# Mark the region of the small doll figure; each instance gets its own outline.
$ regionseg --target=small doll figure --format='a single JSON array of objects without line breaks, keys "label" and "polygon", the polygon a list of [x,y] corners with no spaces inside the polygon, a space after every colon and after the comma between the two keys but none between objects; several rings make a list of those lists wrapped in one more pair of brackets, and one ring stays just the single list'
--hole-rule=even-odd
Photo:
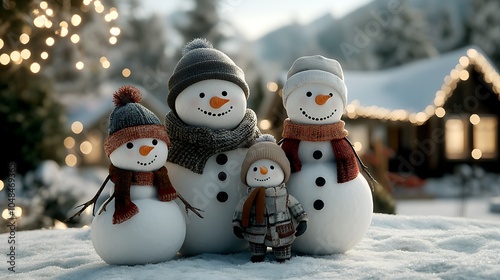
[{"label": "small doll figure", "polygon": [[267,247],[271,247],[278,263],[291,259],[291,246],[296,236],[301,236],[307,229],[307,216],[301,204],[292,196],[288,194],[285,184],[289,180],[290,170],[290,165],[283,151],[276,143],[275,139],[270,135],[265,135],[256,139],[256,143],[250,147],[241,168],[241,179],[248,187],[247,193],[239,202],[233,216],[233,230],[235,235],[248,241],[252,253],[251,262],[262,262],[265,258]]}]

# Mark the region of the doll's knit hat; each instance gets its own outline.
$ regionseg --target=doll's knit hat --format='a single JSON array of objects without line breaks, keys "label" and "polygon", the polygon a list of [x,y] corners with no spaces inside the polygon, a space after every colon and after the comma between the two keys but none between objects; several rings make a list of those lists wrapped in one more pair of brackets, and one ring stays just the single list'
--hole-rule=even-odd
[{"label": "doll's knit hat", "polygon": [[167,99],[167,103],[171,110],[176,114],[175,101],[178,95],[185,89],[191,85],[204,80],[215,79],[228,81],[236,84],[243,90],[247,99],[249,95],[249,88],[246,82],[243,70],[236,65],[226,54],[214,48],[210,42],[205,39],[197,38],[186,44],[183,50],[183,55],[177,64],[168,83],[169,91]]},{"label": "doll's knit hat", "polygon": [[132,86],[122,86],[113,96],[113,101],[116,106],[110,115],[108,128],[109,134],[104,143],[105,152],[108,157],[116,149],[127,142],[142,138],[155,138],[163,141],[170,145],[170,141],[165,127],[154,113],[149,110],[139,103],[142,97],[141,92],[136,88]]},{"label": "doll's knit hat", "polygon": [[329,85],[336,89],[343,101],[345,108],[347,104],[347,89],[344,80],[343,71],[339,62],[333,59],[326,58],[320,55],[315,55],[313,56],[304,56],[297,59],[292,65],[288,72],[287,77],[283,90],[282,95],[283,104],[286,109],[286,102],[289,95],[292,91],[302,85],[316,83]]},{"label": "doll's knit hat", "polygon": [[290,174],[290,163],[284,152],[281,147],[276,144],[276,140],[272,135],[268,134],[264,134],[255,140],[255,144],[252,145],[248,150],[245,158],[242,163],[241,172],[241,178],[242,182],[246,184],[246,176],[251,164],[258,160],[263,159],[268,159],[273,161],[279,164],[282,169],[284,173],[284,184],[288,181]]}]

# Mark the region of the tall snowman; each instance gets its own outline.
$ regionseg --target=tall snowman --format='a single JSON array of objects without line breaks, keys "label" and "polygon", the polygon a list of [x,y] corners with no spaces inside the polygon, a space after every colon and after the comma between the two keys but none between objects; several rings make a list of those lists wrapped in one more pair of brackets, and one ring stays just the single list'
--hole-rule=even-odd
[{"label": "tall snowman", "polygon": [[91,241],[96,252],[106,263],[128,265],[154,263],[170,260],[176,255],[183,243],[186,229],[184,217],[178,205],[174,201],[177,197],[177,193],[170,182],[168,171],[164,166],[168,153],[169,138],[165,128],[154,114],[139,103],[141,95],[138,89],[130,86],[123,86],[114,95],[114,102],[116,106],[110,115],[109,124],[109,136],[105,139],[104,147],[106,154],[110,159],[109,176],[93,199],[83,205],[84,207],[75,215],[79,215],[84,209],[95,202],[109,179],[114,184],[111,196],[100,208],[91,225]]},{"label": "tall snowman", "polygon": [[182,57],[177,64],[169,81],[169,91],[167,102],[171,110],[166,116],[165,124],[172,143],[167,161],[167,167],[170,172],[172,182],[180,194],[195,207],[203,210],[203,220],[191,215],[186,216],[187,224],[186,238],[180,252],[185,255],[191,255],[203,253],[227,253],[239,251],[247,247],[246,241],[234,237],[231,224],[233,212],[238,202],[245,193],[246,187],[240,180],[240,169],[248,148],[260,134],[257,126],[256,115],[251,109],[247,109],[247,99],[249,95],[249,89],[242,70],[224,53],[214,48],[207,40],[197,38],[185,46]]},{"label": "tall snowman", "polygon": [[299,253],[310,254],[329,254],[346,252],[362,240],[371,223],[373,208],[372,193],[367,181],[359,171],[355,152],[346,137],[348,133],[341,118],[347,101],[347,90],[343,80],[343,72],[339,62],[317,55],[301,57],[294,62],[288,73],[282,96],[283,104],[288,116],[283,125],[283,135],[282,147],[291,163],[291,175],[288,186],[289,192],[300,201],[309,217],[308,227],[306,232],[295,240],[292,249]]}]

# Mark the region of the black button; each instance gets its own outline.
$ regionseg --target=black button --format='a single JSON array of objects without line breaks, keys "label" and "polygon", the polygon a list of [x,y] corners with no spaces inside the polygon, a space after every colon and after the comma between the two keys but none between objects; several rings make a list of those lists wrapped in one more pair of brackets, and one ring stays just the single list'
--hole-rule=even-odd
[{"label": "black button", "polygon": [[314,159],[318,160],[322,158],[322,152],[318,150],[316,150],[315,152],[314,150],[313,157]]},{"label": "black button", "polygon": [[324,205],[324,202],[322,200],[318,199],[319,200],[316,200],[313,204],[314,209],[319,210],[323,209]]},{"label": "black button", "polygon": [[320,177],[316,178],[315,182],[318,187],[321,187],[325,185],[326,181],[323,177]]},{"label": "black button", "polygon": [[222,191],[218,193],[216,197],[218,201],[222,203],[227,201],[228,199],[228,194],[225,192]]},{"label": "black button", "polygon": [[223,154],[219,154],[218,156],[217,154],[216,161],[219,165],[223,165],[227,163],[228,159],[227,155]]},{"label": "black button", "polygon": [[222,171],[218,173],[218,179],[221,181],[225,181],[227,178],[227,174],[224,172]]}]

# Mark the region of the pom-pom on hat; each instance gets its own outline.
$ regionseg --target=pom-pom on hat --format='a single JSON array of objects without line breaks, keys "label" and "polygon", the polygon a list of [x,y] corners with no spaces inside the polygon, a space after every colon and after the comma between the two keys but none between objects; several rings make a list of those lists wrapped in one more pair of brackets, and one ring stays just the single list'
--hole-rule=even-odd
[{"label": "pom-pom on hat", "polygon": [[289,178],[291,170],[289,161],[281,147],[277,145],[275,138],[269,134],[264,134],[256,139],[254,144],[248,149],[245,159],[242,163],[241,172],[241,178],[242,182],[246,184],[246,176],[251,164],[258,160],[263,159],[268,159],[273,161],[279,164],[285,174],[283,183],[287,182]]},{"label": "pom-pom on hat", "polygon": [[168,82],[169,91],[167,99],[167,103],[171,110],[176,114],[175,101],[178,95],[185,89],[191,85],[204,80],[215,79],[228,81],[237,84],[243,91],[247,99],[249,95],[249,88],[246,82],[243,70],[236,65],[226,54],[214,48],[210,42],[205,39],[197,38],[186,44],[183,50],[181,58],[174,69],[173,73]]},{"label": "pom-pom on hat", "polygon": [[345,108],[347,104],[347,89],[345,84],[343,71],[339,62],[333,59],[326,58],[320,55],[315,55],[313,56],[306,56],[298,58],[292,65],[288,72],[282,95],[283,104],[286,109],[286,104],[288,96],[293,90],[302,85],[316,83],[329,85],[336,89],[341,96]]},{"label": "pom-pom on hat", "polygon": [[170,141],[165,127],[154,113],[149,110],[139,103],[142,98],[142,94],[136,87],[126,85],[121,87],[113,94],[113,101],[116,106],[110,115],[108,128],[109,134],[104,143],[105,152],[108,157],[115,149],[130,141],[143,138],[155,138],[164,141],[169,145]]}]

